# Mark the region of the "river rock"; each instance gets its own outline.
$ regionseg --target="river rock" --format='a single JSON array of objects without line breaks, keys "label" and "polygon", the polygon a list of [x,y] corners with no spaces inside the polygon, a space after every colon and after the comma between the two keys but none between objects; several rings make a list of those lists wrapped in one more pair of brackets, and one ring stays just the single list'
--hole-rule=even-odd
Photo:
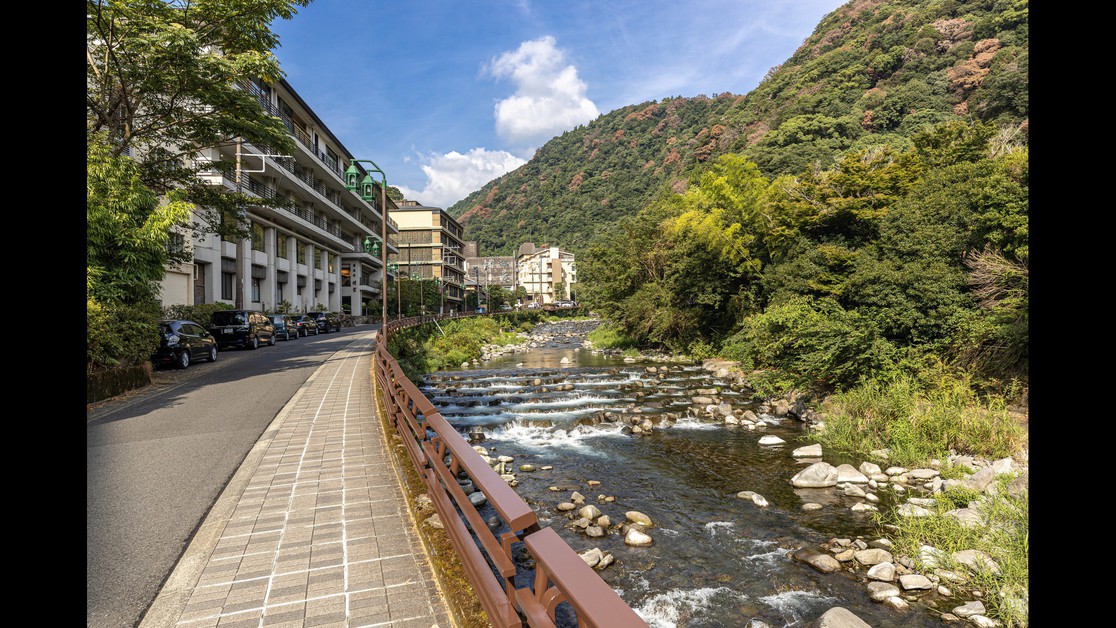
[{"label": "river rock", "polygon": [[569,364],[570,362],[569,358],[564,356],[560,361],[560,364]]},{"label": "river rock", "polygon": [[870,477],[876,475],[881,474],[882,472],[879,466],[873,463],[865,461],[867,462],[862,462],[858,469],[862,473],[866,476]]},{"label": "river rock", "polygon": [[487,501],[487,499],[483,493],[478,491],[472,493],[468,495],[469,500],[474,506],[479,508],[484,505]]},{"label": "river rock", "polygon": [[605,532],[601,527],[597,526],[587,526],[585,530],[586,534],[590,537],[596,538],[605,536]]},{"label": "river rock", "polygon": [[539,378],[535,378],[532,382],[533,387],[534,386],[541,386],[543,381]]},{"label": "river rock", "polygon": [[615,557],[611,553],[606,551],[603,555],[602,559],[595,568],[598,570],[602,570],[607,567],[611,565],[615,561]]},{"label": "river rock", "polygon": [[592,549],[579,553],[578,555],[589,567],[594,567],[601,562],[603,555],[599,548],[592,548]]},{"label": "river rock", "polygon": [[862,550],[857,552],[855,557],[857,561],[866,566],[871,566],[883,563],[890,563],[893,559],[892,554],[886,550],[875,548]]},{"label": "river rock", "polygon": [[952,613],[962,618],[967,618],[976,615],[983,615],[987,612],[982,602],[978,601],[972,601],[952,609]]},{"label": "river rock", "polygon": [[653,523],[650,517],[643,513],[638,511],[629,511],[624,514],[626,518],[629,522],[648,528],[653,527]]},{"label": "river rock", "polygon": [[712,398],[705,396],[695,396],[691,398],[693,404],[702,406],[703,408],[712,405],[713,401]]},{"label": "river rock", "polygon": [[761,495],[757,494],[752,494],[751,501],[758,507],[767,507],[769,504],[767,500]]},{"label": "river rock", "polygon": [[893,608],[900,611],[906,610],[909,606],[909,603],[901,597],[897,596],[893,596],[884,600],[884,603]]},{"label": "river rock", "polygon": [[919,549],[919,561],[925,568],[932,569],[939,567],[945,558],[944,552],[934,547],[926,545],[922,545]]},{"label": "river rock", "polygon": [[581,508],[578,512],[579,517],[581,517],[594,520],[601,516],[601,511],[594,505],[590,504]]},{"label": "river rock", "polygon": [[808,548],[804,548],[793,552],[792,557],[796,560],[806,563],[818,571],[824,573],[831,573],[841,569],[841,565],[839,561],[830,555]]},{"label": "river rock", "polygon": [[624,541],[626,545],[637,547],[649,546],[653,543],[653,539],[648,535],[633,527],[626,533]]},{"label": "river rock", "polygon": [[1029,482],[1027,474],[1021,474],[1009,483],[1007,490],[1008,495],[1012,497],[1018,498],[1028,491],[1028,482]]},{"label": "river rock", "polygon": [[822,504],[811,502],[807,502],[809,503],[804,503],[800,508],[804,511],[810,511],[819,510],[823,508]]},{"label": "river rock", "polygon": [[444,529],[444,525],[441,520],[439,515],[435,513],[426,519],[424,523],[432,528],[437,529]]},{"label": "river rock", "polygon": [[529,464],[520,465],[519,470],[523,472],[533,472],[537,469],[535,465]]},{"label": "river rock", "polygon": [[584,503],[585,499],[583,495],[576,491],[571,494],[571,501],[575,504],[580,504]]},{"label": "river rock", "polygon": [[812,624],[812,628],[871,628],[870,624],[865,622],[852,612],[842,607],[835,607],[828,610],[822,615]]},{"label": "river rock", "polygon": [[952,593],[950,589],[943,585],[939,584],[936,590],[939,596],[946,597],[952,597]]},{"label": "river rock", "polygon": [[963,527],[970,528],[979,527],[984,524],[984,518],[976,509],[970,508],[961,508],[947,511],[945,514],[957,520]]},{"label": "river rock", "polygon": [[1008,474],[1015,474],[1018,468],[1011,457],[1007,457],[996,461],[992,463],[991,467],[995,475]]},{"label": "river rock", "polygon": [[579,528],[583,530],[589,527],[590,523],[590,519],[582,517],[573,521],[570,525]]},{"label": "river rock", "polygon": [[602,528],[606,528],[610,527],[611,523],[610,518],[606,515],[602,515],[596,519],[596,525]]},{"label": "river rock", "polygon": [[852,482],[853,483],[867,483],[868,479],[865,475],[861,473],[855,468],[848,464],[842,464],[836,468],[838,475],[837,481],[840,483]]},{"label": "river rock", "polygon": [[872,580],[887,582],[893,582],[896,576],[895,567],[891,562],[883,562],[872,566],[867,573],[867,577]]},{"label": "river rock", "polygon": [[889,477],[882,472],[871,476],[870,479],[875,481],[880,484],[885,484],[889,481]]},{"label": "river rock", "polygon": [[967,619],[979,628],[999,628],[1000,623],[983,615],[973,615]]},{"label": "river rock", "polygon": [[929,480],[940,475],[940,472],[934,469],[920,468],[918,469],[914,469],[908,472],[909,477],[919,480]]},{"label": "river rock", "polygon": [[792,451],[792,457],[820,457],[823,455],[822,450],[822,444],[814,444],[812,445],[797,448]]},{"label": "river rock", "polygon": [[790,404],[784,399],[780,399],[775,401],[773,409],[773,414],[778,417],[782,417],[787,415],[790,410]]},{"label": "river rock", "polygon": [[[843,563],[848,562],[854,559],[855,553],[855,549],[849,548],[838,552],[834,554],[834,558]],[[832,551],[840,548],[834,548]]]},{"label": "river rock", "polygon": [[858,497],[862,498],[866,496],[866,492],[862,489],[854,484],[849,483],[845,485],[844,495],[854,497]]},{"label": "river rock", "polygon": [[731,416],[733,410],[731,405],[725,402],[721,402],[723,403],[718,404],[715,411],[716,415],[724,417]]},{"label": "river rock", "polygon": [[740,423],[739,419],[736,416],[730,415],[724,417],[724,425],[739,425]]},{"label": "river rock", "polygon": [[772,435],[764,435],[759,440],[759,445],[776,445],[783,444],[786,442],[784,440],[776,436]]},{"label": "river rock", "polygon": [[877,548],[886,550],[890,551],[893,547],[893,543],[889,539],[883,538],[879,538],[868,543],[869,547]]},{"label": "river rock", "polygon": [[556,508],[559,511],[565,512],[574,510],[577,506],[575,504],[567,502],[562,502],[557,505]]},{"label": "river rock", "polygon": [[963,481],[964,486],[971,489],[983,492],[986,488],[995,478],[995,473],[991,468],[987,467],[967,477]]},{"label": "river rock", "polygon": [[870,599],[875,602],[881,602],[890,597],[898,596],[900,592],[899,588],[893,585],[882,582],[870,582],[867,586]]},{"label": "river rock", "polygon": [[476,451],[479,455],[483,456],[487,456],[488,452],[486,448],[478,445],[473,447],[474,451]]},{"label": "river rock", "polygon": [[854,512],[863,512],[878,511],[877,507],[867,503],[860,502],[852,506],[850,510]]},{"label": "river rock", "polygon": [[995,561],[987,554],[978,550],[962,550],[951,555],[951,558],[956,562],[966,566],[971,572],[978,573],[987,571],[993,574],[999,574],[1000,571]]},{"label": "river rock", "polygon": [[928,516],[931,514],[929,510],[913,504],[905,503],[897,508],[896,512],[900,515],[906,517],[921,517]]},{"label": "river rock", "polygon": [[899,476],[908,472],[907,468],[897,466],[893,466],[888,468],[883,472],[890,477]]},{"label": "river rock", "polygon": [[812,465],[801,471],[791,479],[792,485],[799,488],[820,488],[836,486],[838,482],[838,474],[837,469],[825,462],[820,462]]},{"label": "river rock", "polygon": [[504,455],[502,455],[497,458],[498,463],[499,462],[504,463],[510,463],[514,461],[514,458],[510,456]]},{"label": "river rock", "polygon": [[918,574],[899,575],[900,585],[904,591],[915,590],[928,590],[933,588],[934,584],[925,576]]},{"label": "river rock", "polygon": [[871,493],[867,493],[866,492],[865,497],[868,501],[869,502],[873,504],[878,503],[879,499],[875,494]]},{"label": "river rock", "polygon": [[745,420],[755,424],[759,419],[753,411],[749,410],[745,410],[741,415],[741,421]]}]

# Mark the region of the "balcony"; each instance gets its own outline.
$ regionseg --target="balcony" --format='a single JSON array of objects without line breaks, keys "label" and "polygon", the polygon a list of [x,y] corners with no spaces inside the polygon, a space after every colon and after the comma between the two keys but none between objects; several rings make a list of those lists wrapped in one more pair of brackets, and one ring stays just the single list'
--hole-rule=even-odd
[{"label": "balcony", "polygon": [[[282,206],[280,209],[294,215],[343,241],[344,239],[342,232],[337,226],[329,224],[326,220],[315,216],[308,210],[298,207]],[[262,198],[275,199],[280,197],[275,189],[253,179],[248,175],[242,172],[241,179],[241,188],[248,191]]]}]

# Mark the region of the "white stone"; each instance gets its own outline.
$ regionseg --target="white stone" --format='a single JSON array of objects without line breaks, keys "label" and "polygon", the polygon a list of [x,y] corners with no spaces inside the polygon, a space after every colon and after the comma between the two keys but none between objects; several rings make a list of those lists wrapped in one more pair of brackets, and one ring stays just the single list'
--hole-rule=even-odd
[{"label": "white stone", "polygon": [[838,476],[837,469],[825,462],[820,462],[812,465],[801,471],[791,479],[792,485],[798,488],[820,488],[836,486]]},{"label": "white stone", "polygon": [[992,463],[991,468],[996,475],[1007,474],[1015,474],[1018,468],[1011,457],[1007,457],[996,461]]},{"label": "white stone", "polygon": [[896,476],[904,474],[909,470],[903,467],[893,466],[888,468],[883,472],[889,476]]},{"label": "white stone", "polygon": [[897,597],[900,593],[899,588],[893,585],[882,582],[871,582],[867,584],[870,599],[876,602],[881,602],[890,597]]},{"label": "white stone", "polygon": [[754,504],[759,507],[766,507],[769,505],[767,500],[763,496],[758,494],[754,494],[751,499]]},{"label": "white stone", "polygon": [[936,548],[928,545],[924,545],[919,548],[919,559],[922,565],[927,568],[932,569],[939,567],[945,558],[945,554]]},{"label": "white stone", "polygon": [[956,562],[966,566],[972,572],[977,573],[987,571],[993,574],[999,574],[1000,571],[995,561],[987,554],[978,550],[963,550],[952,554],[951,557]]},{"label": "white stone", "polygon": [[886,550],[875,548],[862,550],[856,553],[855,557],[858,562],[864,565],[869,566],[876,565],[882,563],[891,563],[893,557],[891,553]]},{"label": "white stone", "polygon": [[820,457],[823,455],[821,443],[797,448],[792,451],[792,457]]},{"label": "white stone", "polygon": [[976,509],[968,508],[949,510],[945,514],[957,520],[963,527],[970,528],[980,527],[984,523],[984,519]]},{"label": "white stone", "polygon": [[653,543],[653,538],[633,527],[628,530],[624,540],[625,544],[637,547],[648,546]]},{"label": "white stone", "polygon": [[987,612],[982,602],[978,600],[979,601],[972,601],[952,609],[952,613],[963,618],[967,618],[976,615],[983,615]]},{"label": "white stone", "polygon": [[759,438],[759,445],[775,445],[784,444],[785,440],[773,435],[766,435]]},{"label": "white stone", "polygon": [[906,517],[921,517],[928,516],[931,514],[929,510],[913,504],[906,503],[899,506],[896,511],[900,515]]},{"label": "white stone", "polygon": [[486,448],[478,445],[473,447],[474,451],[476,451],[479,455],[483,456],[487,456],[488,452]]},{"label": "white stone", "polygon": [[629,522],[646,527],[652,527],[653,523],[650,517],[638,511],[629,511],[624,514],[626,518]]},{"label": "white stone", "polygon": [[873,493],[866,493],[865,497],[867,501],[874,504],[879,502],[878,496]]},{"label": "white stone", "polygon": [[940,475],[940,472],[934,469],[920,468],[909,471],[908,475],[917,480],[929,480]]},{"label": "white stone", "polygon": [[498,462],[506,463],[510,463],[514,461],[514,458],[510,456],[502,455],[497,458]]},{"label": "white stone", "polygon": [[804,511],[809,511],[818,510],[822,509],[822,505],[817,503],[809,502],[810,503],[805,503],[800,507]]},{"label": "white stone", "polygon": [[830,609],[820,616],[812,625],[815,628],[871,628],[870,624],[865,622],[849,610],[842,607],[835,607]]},{"label": "white stone", "polygon": [[601,511],[594,505],[590,504],[581,508],[578,512],[579,517],[581,517],[594,520],[601,516]]},{"label": "white stone", "polygon": [[901,597],[897,596],[893,596],[886,599],[885,602],[888,606],[900,611],[905,610],[909,607],[909,603]]},{"label": "white stone", "polygon": [[593,567],[597,565],[603,558],[603,554],[599,548],[594,548],[578,554],[588,566]]},{"label": "white stone", "polygon": [[890,562],[882,562],[871,567],[868,571],[867,575],[869,579],[878,581],[889,582],[893,582],[896,576],[894,565]]},{"label": "white stone", "polygon": [[899,575],[900,586],[905,590],[927,590],[934,587],[933,583],[925,576],[918,574]]},{"label": "white stone", "polygon": [[855,483],[866,483],[870,479],[849,464],[843,464],[837,467],[838,478],[837,479],[838,483],[852,482]]},{"label": "white stone", "polygon": [[859,471],[865,475],[870,477],[876,475],[881,474],[881,470],[879,466],[873,463],[867,462],[862,462],[859,467]]},{"label": "white stone", "polygon": [[863,489],[851,483],[846,485],[844,491],[844,495],[854,497],[860,497],[862,498],[866,496],[866,493]]},{"label": "white stone", "polygon": [[939,585],[937,588],[937,593],[944,597],[952,597],[952,592],[947,587],[943,585]]},{"label": "white stone", "polygon": [[967,619],[980,628],[998,628],[1001,624],[994,620],[983,615],[975,615],[970,617]]},{"label": "white stone", "polygon": [[870,504],[864,503],[857,503],[849,509],[854,512],[858,512],[877,511],[878,509],[877,507]]}]

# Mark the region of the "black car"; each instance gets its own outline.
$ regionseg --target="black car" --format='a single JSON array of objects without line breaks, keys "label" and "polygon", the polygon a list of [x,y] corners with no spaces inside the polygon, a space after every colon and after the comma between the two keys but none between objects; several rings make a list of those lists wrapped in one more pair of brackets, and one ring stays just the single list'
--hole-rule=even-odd
[{"label": "black car", "polygon": [[274,333],[277,338],[289,341],[292,337],[297,339],[299,335],[298,327],[294,320],[291,316],[284,314],[269,314],[268,317],[271,321],[274,327]]},{"label": "black car", "polygon": [[164,320],[159,322],[160,336],[160,346],[152,358],[153,364],[157,366],[170,364],[180,369],[186,369],[193,360],[206,359],[211,362],[216,361],[218,354],[218,346],[213,336],[195,322],[186,320]]},{"label": "black car", "polygon": [[318,329],[322,333],[328,333],[341,330],[341,322],[338,314],[331,312],[317,312],[310,315],[314,316]]},{"label": "black car", "polygon": [[209,330],[216,340],[220,349],[231,346],[236,346],[256,349],[262,342],[266,342],[269,346],[275,345],[275,329],[270,319],[262,313],[248,310],[219,310],[213,313]]},{"label": "black car", "polygon": [[317,335],[319,331],[316,320],[316,316],[311,314],[303,314],[305,315],[295,316],[294,319],[298,327],[299,334],[302,336]]}]

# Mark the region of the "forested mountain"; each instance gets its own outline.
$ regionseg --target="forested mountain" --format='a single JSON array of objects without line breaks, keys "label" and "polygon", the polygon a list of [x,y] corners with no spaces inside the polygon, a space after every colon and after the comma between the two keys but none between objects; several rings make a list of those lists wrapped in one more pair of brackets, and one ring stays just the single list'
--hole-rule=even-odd
[{"label": "forested mountain", "polygon": [[840,157],[870,146],[888,146],[900,152],[912,148],[911,136],[928,125],[954,120],[987,123],[1025,144],[1028,112],[1028,9],[1027,0],[854,0],[826,16],[790,59],[770,71],[760,85],[746,96],[729,94],[668,99],[623,107],[547,142],[526,165],[491,182],[448,210],[464,224],[466,238],[478,240],[483,254],[510,254],[521,241],[550,242],[580,252],[601,227],[633,214],[666,191],[683,192],[692,176],[723,153],[739,153],[755,163],[767,177],[830,168]]}]

